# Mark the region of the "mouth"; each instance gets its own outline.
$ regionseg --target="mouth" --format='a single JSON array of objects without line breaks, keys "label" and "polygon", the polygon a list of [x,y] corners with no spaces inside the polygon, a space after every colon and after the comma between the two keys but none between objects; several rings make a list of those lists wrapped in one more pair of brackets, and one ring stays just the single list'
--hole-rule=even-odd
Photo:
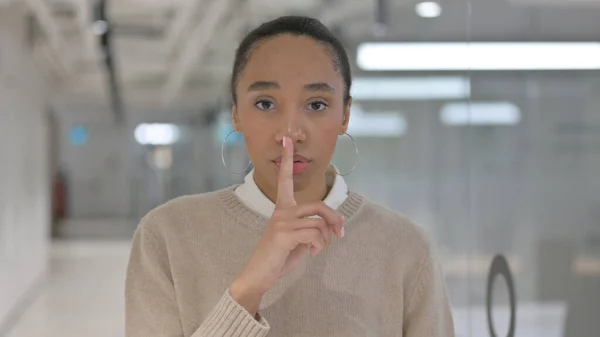
[{"label": "mouth", "polygon": [[[298,174],[304,171],[308,166],[308,164],[312,161],[300,155],[294,155],[293,160],[293,172],[294,174]],[[282,157],[279,157],[272,161],[277,166],[278,170],[281,166]]]}]

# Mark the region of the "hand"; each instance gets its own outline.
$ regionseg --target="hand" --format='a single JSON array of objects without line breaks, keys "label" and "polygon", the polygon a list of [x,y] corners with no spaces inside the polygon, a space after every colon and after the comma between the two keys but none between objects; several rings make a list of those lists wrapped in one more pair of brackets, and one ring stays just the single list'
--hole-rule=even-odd
[{"label": "hand", "polygon": [[251,293],[253,298],[261,297],[275,284],[278,279],[293,270],[298,264],[309,252],[315,255],[324,250],[331,242],[333,232],[337,237],[342,238],[342,229],[344,222],[343,216],[321,202],[302,205],[297,205],[294,198],[293,165],[293,144],[290,138],[284,136],[282,161],[279,169],[276,206],[275,210],[266,227],[248,263],[236,280],[233,292],[239,291],[247,293]]}]

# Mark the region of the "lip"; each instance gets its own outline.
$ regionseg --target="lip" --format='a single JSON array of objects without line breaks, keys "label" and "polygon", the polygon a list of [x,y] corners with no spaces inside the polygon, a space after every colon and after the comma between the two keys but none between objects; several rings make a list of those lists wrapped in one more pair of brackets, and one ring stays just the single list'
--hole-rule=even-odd
[{"label": "lip", "polygon": [[[307,159],[307,158],[301,155],[297,154],[296,153],[293,157],[293,160],[296,164],[296,162],[301,163],[307,163],[311,161]],[[282,156],[280,156],[273,160],[274,164],[275,163],[279,166],[282,160]]]},{"label": "lip", "polygon": [[[300,155],[294,155],[293,160],[294,160],[293,167],[293,174],[299,174],[306,170],[310,162],[311,161],[306,158]],[[281,163],[282,158],[281,156],[272,161],[275,164],[279,170]]]}]

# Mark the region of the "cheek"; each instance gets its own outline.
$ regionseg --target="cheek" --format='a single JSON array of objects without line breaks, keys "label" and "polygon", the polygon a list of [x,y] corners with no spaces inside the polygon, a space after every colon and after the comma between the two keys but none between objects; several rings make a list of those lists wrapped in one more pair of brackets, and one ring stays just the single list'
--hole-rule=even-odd
[{"label": "cheek", "polygon": [[253,134],[249,132],[245,132],[244,135],[244,139],[247,150],[250,155],[251,155],[255,152],[254,149],[258,147],[260,147],[260,141],[255,138]]},{"label": "cheek", "polygon": [[322,128],[319,133],[319,139],[317,143],[321,145],[319,147],[323,149],[324,155],[330,156],[334,152],[336,145],[337,139],[338,137],[339,125],[333,125],[326,127]]},{"label": "cheek", "polygon": [[260,126],[253,125],[249,126],[249,124],[244,130],[244,139],[247,151],[252,160],[254,161],[261,155],[268,144],[268,133],[264,132],[264,128],[260,128]]}]

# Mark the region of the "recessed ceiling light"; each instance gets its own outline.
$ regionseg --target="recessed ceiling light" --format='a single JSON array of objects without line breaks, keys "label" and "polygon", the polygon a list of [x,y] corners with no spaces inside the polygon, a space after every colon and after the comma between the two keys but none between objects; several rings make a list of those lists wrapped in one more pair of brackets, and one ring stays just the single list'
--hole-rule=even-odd
[{"label": "recessed ceiling light", "polygon": [[415,10],[418,15],[424,18],[432,18],[439,17],[441,14],[442,10],[440,5],[436,2],[420,2],[422,3],[418,3],[415,7]]}]

